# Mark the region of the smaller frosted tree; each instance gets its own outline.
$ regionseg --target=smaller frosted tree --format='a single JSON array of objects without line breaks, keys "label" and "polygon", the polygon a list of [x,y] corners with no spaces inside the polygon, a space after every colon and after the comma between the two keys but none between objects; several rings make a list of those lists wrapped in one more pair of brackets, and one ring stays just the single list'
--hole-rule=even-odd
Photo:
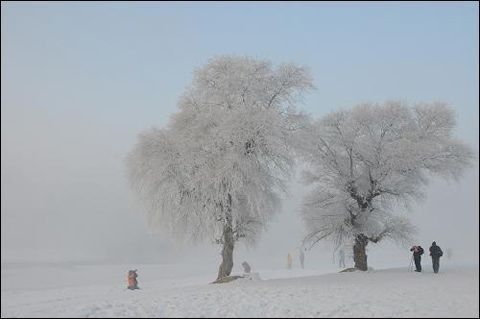
[{"label": "smaller frosted tree", "polygon": [[395,212],[399,204],[404,204],[408,209],[408,204],[423,197],[428,180],[434,175],[457,179],[463,170],[473,160],[473,152],[469,147],[452,137],[455,120],[453,111],[443,103],[421,104],[412,108],[399,102],[388,102],[382,105],[374,104],[365,104],[359,105],[350,110],[333,112],[312,123],[302,134],[302,143],[297,147],[308,165],[304,175],[305,184],[314,184],[314,190],[307,195],[304,201],[303,216],[309,232],[305,240],[313,244],[321,240],[332,240],[338,245],[352,242],[355,268],[367,271],[366,245],[370,242],[376,243],[389,238],[396,242],[408,240],[415,229],[406,218]]},{"label": "smaller frosted tree", "polygon": [[148,217],[153,228],[165,230],[178,237],[195,241],[207,239],[222,245],[222,262],[219,268],[217,279],[229,276],[233,266],[233,250],[237,241],[243,240],[247,243],[254,243],[273,215],[279,208],[279,195],[286,191],[285,182],[291,177],[294,161],[291,147],[293,134],[306,118],[298,113],[294,106],[304,92],[312,88],[311,78],[304,68],[290,64],[281,65],[274,69],[268,61],[257,60],[246,57],[226,57],[214,58],[204,67],[195,71],[193,82],[179,101],[179,111],[172,118],[167,128],[153,129],[141,135],[128,160],[129,177],[134,188],[147,208]]}]

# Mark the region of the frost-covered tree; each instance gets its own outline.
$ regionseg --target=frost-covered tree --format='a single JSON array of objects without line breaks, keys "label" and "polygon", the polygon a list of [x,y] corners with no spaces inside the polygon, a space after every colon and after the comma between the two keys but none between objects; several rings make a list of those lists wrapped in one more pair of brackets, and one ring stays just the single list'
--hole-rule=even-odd
[{"label": "frost-covered tree", "polygon": [[384,239],[391,239],[397,242],[408,239],[415,229],[404,216],[395,213],[400,204],[407,205],[422,198],[428,181],[434,175],[457,179],[463,170],[472,161],[473,153],[469,147],[452,137],[452,130],[455,125],[454,112],[443,103],[420,104],[413,107],[397,102],[388,102],[382,105],[374,104],[359,105],[350,110],[333,112],[312,123],[306,131],[302,133],[303,142],[299,148],[308,165],[304,175],[306,184],[314,184],[313,191],[306,196],[303,209],[303,216],[309,232],[305,240],[313,245],[320,240],[333,240],[338,246],[344,243],[353,244],[355,269],[367,270],[366,246],[370,242],[376,243]]},{"label": "frost-covered tree", "polygon": [[222,245],[222,259],[217,280],[230,275],[233,265],[233,252],[236,241],[243,240],[248,244],[254,243],[261,231],[279,207],[279,195],[286,190],[285,183],[291,176],[293,161],[291,146],[294,131],[304,123],[305,117],[295,110],[295,105],[306,91],[313,87],[311,78],[305,68],[286,63],[275,68],[268,62],[245,57],[224,56],[212,60],[202,68],[195,71],[193,81],[179,101],[179,111],[174,115],[166,128],[150,130],[140,135],[138,142],[128,158],[128,169],[131,182],[147,209],[149,221],[152,227],[166,230],[177,236],[195,241],[207,239]]}]

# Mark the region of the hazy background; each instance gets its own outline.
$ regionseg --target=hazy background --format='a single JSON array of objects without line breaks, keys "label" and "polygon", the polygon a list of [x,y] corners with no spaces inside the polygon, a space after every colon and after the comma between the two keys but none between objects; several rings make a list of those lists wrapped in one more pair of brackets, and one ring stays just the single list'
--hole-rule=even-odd
[{"label": "hazy background", "polygon": [[[168,238],[150,235],[140,208],[133,199],[125,177],[124,157],[135,143],[137,133],[152,126],[163,126],[176,108],[176,101],[191,80],[192,70],[203,65],[211,57],[222,54],[250,55],[279,62],[293,62],[309,66],[318,89],[306,97],[303,109],[317,117],[340,107],[348,107],[360,102],[399,99],[409,102],[446,101],[455,108],[458,116],[457,136],[474,147],[478,156],[479,114],[478,3],[159,3],[1,3],[1,262],[76,262],[91,263],[194,262],[219,259],[217,247],[207,245],[176,247]],[[478,262],[479,171],[477,162],[458,183],[435,180],[430,184],[427,200],[409,212],[420,230],[418,242],[427,249],[433,239],[444,249],[452,247],[455,260]],[[267,264],[285,266],[287,252],[295,249],[305,233],[299,213],[301,199],[307,189],[294,182],[291,196],[258,245],[248,250],[239,245],[236,260],[247,259],[252,265]],[[403,248],[382,243],[369,246],[370,265],[408,265],[410,253]],[[308,252],[306,262],[332,263],[332,255],[328,243]]]}]

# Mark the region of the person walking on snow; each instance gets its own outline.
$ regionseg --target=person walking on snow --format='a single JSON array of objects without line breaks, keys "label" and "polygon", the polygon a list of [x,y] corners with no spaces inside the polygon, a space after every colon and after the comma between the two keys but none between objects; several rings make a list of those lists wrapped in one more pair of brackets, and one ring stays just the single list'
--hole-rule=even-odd
[{"label": "person walking on snow", "polygon": [[300,248],[299,251],[299,256],[301,268],[304,269],[304,263],[305,255],[302,248]]},{"label": "person walking on snow", "polygon": [[421,272],[422,271],[421,262],[421,256],[424,252],[423,248],[420,246],[414,246],[409,250],[413,252],[413,258],[415,263],[416,269],[415,271],[417,272]]},{"label": "person walking on snow", "polygon": [[287,258],[287,268],[290,269],[292,268],[292,257],[290,253],[288,253]]},{"label": "person walking on snow", "polygon": [[435,241],[433,241],[432,245],[429,249],[430,253],[431,258],[432,256],[432,261],[434,273],[438,273],[439,269],[439,261],[441,256],[443,256],[443,252],[439,246],[437,246]]}]

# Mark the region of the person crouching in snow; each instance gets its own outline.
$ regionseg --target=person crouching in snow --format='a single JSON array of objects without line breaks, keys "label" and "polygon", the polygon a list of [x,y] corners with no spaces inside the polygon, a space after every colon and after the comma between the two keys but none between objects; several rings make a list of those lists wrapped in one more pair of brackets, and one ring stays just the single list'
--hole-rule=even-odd
[{"label": "person crouching in snow", "polygon": [[139,289],[137,280],[136,278],[138,277],[137,272],[137,270],[129,270],[128,275],[128,289],[134,290],[135,289]]},{"label": "person crouching in snow", "polygon": [[244,272],[245,274],[249,274],[251,272],[251,268],[249,264],[245,261],[242,263],[243,269],[244,267]]},{"label": "person crouching in snow", "polygon": [[412,251],[413,251],[413,256],[416,268],[415,272],[420,272],[422,271],[421,262],[421,256],[424,252],[423,248],[420,246],[414,246],[409,250]]}]

